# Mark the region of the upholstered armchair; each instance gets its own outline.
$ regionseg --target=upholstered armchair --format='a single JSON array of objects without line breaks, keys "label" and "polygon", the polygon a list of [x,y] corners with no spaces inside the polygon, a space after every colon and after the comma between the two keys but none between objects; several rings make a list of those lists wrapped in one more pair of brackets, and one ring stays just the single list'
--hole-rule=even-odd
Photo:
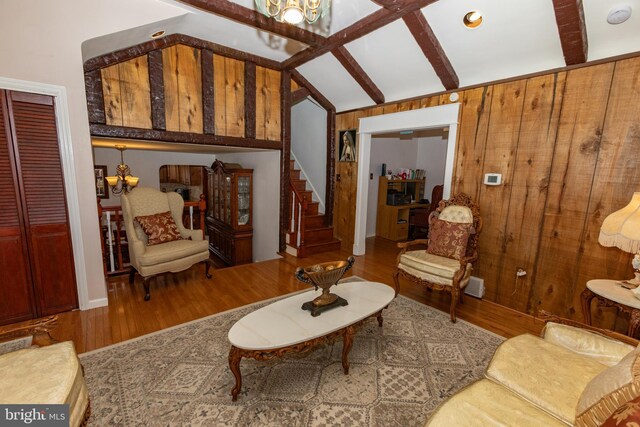
[{"label": "upholstered armchair", "polygon": [[69,404],[69,427],[86,426],[90,414],[90,406],[89,397],[81,365],[71,341],[56,343],[48,332],[56,325],[57,317],[49,317],[15,325],[11,325],[0,328],[0,404],[18,404],[22,405],[49,404]]},{"label": "upholstered armchair", "polygon": [[[397,267],[393,274],[397,294],[399,290],[399,277],[426,287],[431,290],[445,292],[451,294],[450,316],[452,322],[456,323],[456,307],[458,302],[462,303],[464,290],[470,279],[473,268],[473,264],[477,259],[477,240],[482,227],[482,220],[479,213],[479,207],[465,194],[461,193],[448,200],[441,200],[437,209],[430,214],[429,221],[429,239],[422,239],[397,244],[401,250],[397,259]],[[426,245],[427,249],[408,250],[418,245]]]},{"label": "upholstered armchair", "polygon": [[[150,300],[150,279],[155,276],[167,272],[176,273],[187,269],[199,262],[205,262],[205,277],[210,278],[209,270],[210,264],[209,257],[208,242],[204,239],[202,230],[190,230],[185,228],[182,223],[184,201],[178,193],[172,192],[164,193],[154,188],[136,188],[121,198],[124,222],[129,244],[129,252],[132,269],[129,278],[130,284],[134,283],[136,271],[142,277],[145,291],[145,301]],[[167,239],[162,236],[151,236],[153,241],[141,226],[143,218],[168,212],[173,220],[175,227],[169,224],[173,231],[180,234],[173,239]]]}]

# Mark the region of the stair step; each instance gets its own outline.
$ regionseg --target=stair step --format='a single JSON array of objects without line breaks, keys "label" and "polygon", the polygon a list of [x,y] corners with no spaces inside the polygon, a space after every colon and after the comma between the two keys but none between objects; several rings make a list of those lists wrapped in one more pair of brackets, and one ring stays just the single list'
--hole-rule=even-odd
[{"label": "stair step", "polygon": [[334,239],[328,242],[312,244],[306,244],[301,248],[297,249],[297,257],[303,257],[323,252],[339,250],[341,245],[340,240]]},{"label": "stair step", "polygon": [[305,216],[305,223],[306,227],[311,229],[314,228],[320,228],[325,226],[325,215],[321,214],[323,215],[309,215]]},{"label": "stair step", "polygon": [[295,165],[295,161],[296,160],[290,159],[290,168],[293,169],[294,169]]},{"label": "stair step", "polygon": [[319,210],[319,203],[317,202],[309,202],[307,206],[306,216],[313,216],[318,215]]},{"label": "stair step", "polygon": [[324,243],[332,241],[334,233],[333,227],[324,227],[320,228],[316,228],[312,229],[306,228],[304,231],[304,239],[305,245],[307,244]]},{"label": "stair step", "polygon": [[305,190],[303,191],[299,191],[300,196],[302,197],[306,197],[307,203],[311,203],[313,200],[313,192],[309,190]]},{"label": "stair step", "polygon": [[291,179],[291,182],[295,189],[301,191],[306,191],[306,180],[298,179]]},{"label": "stair step", "polygon": [[300,170],[291,170],[290,173],[290,179],[293,180],[300,180]]}]

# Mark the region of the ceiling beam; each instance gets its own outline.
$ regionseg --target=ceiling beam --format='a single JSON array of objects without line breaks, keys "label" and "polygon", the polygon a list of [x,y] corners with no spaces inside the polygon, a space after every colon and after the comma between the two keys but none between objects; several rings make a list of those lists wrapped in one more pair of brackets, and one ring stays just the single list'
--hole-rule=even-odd
[{"label": "ceiling beam", "polygon": [[402,17],[405,23],[441,81],[446,90],[455,89],[459,87],[459,79],[453,67],[433,31],[422,12],[418,10]]},{"label": "ceiling beam", "polygon": [[243,24],[307,44],[311,46],[321,45],[325,42],[326,38],[299,27],[279,22],[256,11],[242,6],[229,0],[178,0],[181,2],[202,10],[219,15]]},{"label": "ceiling beam", "polygon": [[582,0],[553,0],[555,15],[560,38],[566,65],[574,65],[583,63],[587,61],[588,51],[588,45]]},{"label": "ceiling beam", "polygon": [[344,46],[340,46],[330,51],[342,65],[376,104],[380,104],[385,102],[384,95]]},{"label": "ceiling beam", "polygon": [[323,95],[305,78],[296,70],[291,70],[291,78],[300,86],[307,89],[309,92],[311,97],[315,99],[325,110],[330,111],[335,111],[335,106]]},{"label": "ceiling beam", "polygon": [[407,14],[418,10],[431,4],[438,0],[398,0],[398,6],[395,10],[381,9],[373,13],[325,39],[323,43],[317,46],[312,46],[294,55],[282,63],[283,68],[288,69],[295,68],[322,55],[361,37],[362,37],[402,17]]},{"label": "ceiling beam", "polygon": [[310,91],[303,87],[301,87],[291,92],[292,104],[292,105],[296,105],[297,104],[307,97],[311,95]]}]

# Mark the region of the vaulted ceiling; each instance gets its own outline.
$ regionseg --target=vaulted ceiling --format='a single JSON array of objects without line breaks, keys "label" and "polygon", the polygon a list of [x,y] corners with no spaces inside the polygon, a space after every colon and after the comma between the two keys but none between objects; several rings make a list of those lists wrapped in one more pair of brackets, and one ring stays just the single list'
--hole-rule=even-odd
[{"label": "vaulted ceiling", "polygon": [[[620,2],[615,0],[332,0],[331,16],[312,26],[294,27],[276,22],[255,12],[254,0],[156,0],[184,9],[184,14],[162,21],[85,41],[82,47],[84,60],[148,41],[154,31],[164,30],[166,35],[177,33],[185,34],[275,61],[283,68],[296,70],[332,103],[338,112],[542,71],[640,51],[640,0],[626,0],[624,4],[632,7],[631,17],[620,25],[607,24],[607,13]],[[463,16],[474,9],[483,13],[483,24],[470,30],[463,23]]]}]

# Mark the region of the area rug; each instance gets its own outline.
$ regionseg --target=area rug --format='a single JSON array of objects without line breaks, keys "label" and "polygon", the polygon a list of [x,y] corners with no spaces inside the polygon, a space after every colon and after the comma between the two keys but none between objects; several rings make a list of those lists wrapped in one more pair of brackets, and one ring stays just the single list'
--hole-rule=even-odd
[{"label": "area rug", "polygon": [[231,402],[230,390],[235,383],[226,360],[230,346],[226,336],[232,325],[244,315],[273,301],[262,302],[215,315],[81,355],[92,405],[91,425],[156,426],[422,426],[438,404],[461,388],[481,377],[490,359],[503,338],[461,320],[454,324],[449,321],[449,315],[399,295],[384,312],[384,325],[381,329],[373,317],[357,331],[349,358],[351,364],[349,376],[344,375],[341,366],[341,341],[304,355],[266,362],[242,359],[243,386],[237,402]]}]

